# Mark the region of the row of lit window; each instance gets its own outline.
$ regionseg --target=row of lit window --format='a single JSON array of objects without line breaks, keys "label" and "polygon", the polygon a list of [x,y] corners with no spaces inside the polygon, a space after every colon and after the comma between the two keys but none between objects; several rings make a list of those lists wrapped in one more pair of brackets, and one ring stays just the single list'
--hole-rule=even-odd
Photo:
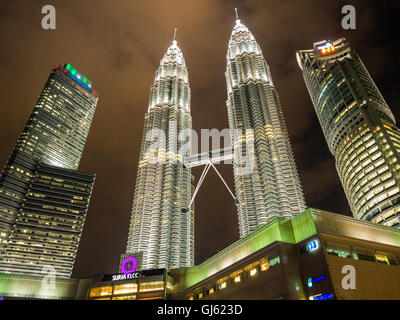
[{"label": "row of lit window", "polygon": [[379,224],[382,221],[392,217],[394,215],[399,212],[400,212],[400,207],[396,207],[389,210],[383,214],[380,214],[376,220],[373,222]]},{"label": "row of lit window", "polygon": [[129,283],[118,285],[112,285],[100,287],[91,288],[90,290],[89,297],[109,296],[112,295],[130,294],[137,293],[139,288],[139,292],[147,292],[164,290],[164,281],[154,281],[152,282],[146,282],[136,283]]},{"label": "row of lit window", "polygon": [[337,256],[343,258],[351,258],[357,260],[362,260],[366,261],[377,262],[389,265],[399,265],[398,258],[396,259],[395,255],[393,254],[377,252],[374,253],[362,250],[352,250],[349,248],[344,248],[337,245],[330,246],[328,243],[326,250],[329,255]]},{"label": "row of lit window", "polygon": [[258,272],[262,272],[267,270],[271,267],[280,263],[280,259],[279,255],[275,255],[269,258],[264,258],[253,263],[249,265],[244,268],[234,272],[228,276],[221,279],[216,282],[216,285],[206,290],[202,290],[201,292],[198,292],[194,295],[189,297],[189,300],[194,300],[201,299],[205,296],[213,294],[215,291],[219,291],[224,289],[231,285],[237,284],[243,280],[246,275],[247,278],[251,278],[256,276]]}]

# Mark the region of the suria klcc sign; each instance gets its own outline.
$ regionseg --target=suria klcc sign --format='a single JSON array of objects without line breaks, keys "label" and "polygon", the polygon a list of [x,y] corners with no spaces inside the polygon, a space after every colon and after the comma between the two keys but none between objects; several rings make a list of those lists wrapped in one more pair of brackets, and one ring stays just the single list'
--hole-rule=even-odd
[{"label": "suria klcc sign", "polygon": [[137,259],[133,256],[129,256],[125,258],[121,264],[120,268],[121,274],[115,275],[112,276],[112,281],[124,280],[129,279],[137,279],[139,276],[139,272],[136,272],[137,264]]}]

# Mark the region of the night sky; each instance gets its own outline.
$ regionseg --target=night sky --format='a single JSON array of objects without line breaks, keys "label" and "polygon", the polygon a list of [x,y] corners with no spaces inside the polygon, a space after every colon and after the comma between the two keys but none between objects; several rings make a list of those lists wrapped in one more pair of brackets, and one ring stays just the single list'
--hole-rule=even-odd
[{"label": "night sky", "polygon": [[[295,50],[312,48],[314,42],[346,37],[359,54],[397,119],[400,119],[399,95],[398,28],[399,1],[271,0],[224,1],[220,0],[84,0],[60,0],[56,1],[14,0],[0,3],[0,94],[0,166],[4,166],[45,83],[53,65],[69,62],[91,80],[100,97],[80,165],[79,170],[96,174],[96,180],[72,277],[117,272],[120,255],[125,250],[145,112],[148,106],[150,88],[161,58],[173,41],[174,27],[178,28],[177,39],[187,64],[192,97],[191,104],[194,130],[217,128],[221,130],[228,127],[225,76],[227,45],[235,22],[234,7],[238,8],[240,20],[250,29],[258,42],[271,69],[273,80],[279,94],[306,200],[307,206],[347,215],[351,213],[336,170],[295,58]],[[215,173],[211,169],[196,198],[195,215],[195,264],[200,263],[239,238],[236,207],[231,197]],[[357,11],[357,30],[343,30],[341,26],[341,7],[347,4],[353,4]],[[56,30],[42,30],[41,25],[41,7],[47,4],[54,5],[57,13]],[[231,165],[219,165],[218,167],[233,190],[233,171]],[[192,172],[198,178],[203,168],[195,168]]]}]

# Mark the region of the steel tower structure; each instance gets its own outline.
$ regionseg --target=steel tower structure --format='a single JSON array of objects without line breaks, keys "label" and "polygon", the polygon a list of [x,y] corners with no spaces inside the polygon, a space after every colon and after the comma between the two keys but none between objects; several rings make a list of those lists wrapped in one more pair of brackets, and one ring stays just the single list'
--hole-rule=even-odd
[{"label": "steel tower structure", "polygon": [[[292,151],[288,134],[278,96],[272,80],[269,67],[258,44],[252,34],[244,24],[237,18],[231,35],[227,55],[226,79],[227,87],[227,104],[229,124],[231,131],[241,130],[241,134],[231,135],[234,155],[233,163],[239,223],[240,236],[243,237],[276,216],[291,218],[305,209],[305,202]],[[252,163],[251,170],[241,170],[243,158],[247,158],[247,163]],[[244,152],[245,146],[254,144],[254,152]]]},{"label": "steel tower structure", "polygon": [[184,165],[184,157],[189,155],[191,150],[191,136],[187,135],[185,140],[179,135],[186,130],[190,131],[192,124],[190,109],[190,91],[187,70],[183,55],[174,37],[173,42],[164,55],[155,76],[155,80],[150,92],[150,100],[148,110],[145,116],[144,127],[134,195],[126,253],[133,253],[138,254],[142,257],[141,266],[143,270],[147,269],[162,268],[169,269],[181,267],[188,267],[194,264],[194,216],[193,206],[189,207],[192,192],[191,177],[191,170]]}]

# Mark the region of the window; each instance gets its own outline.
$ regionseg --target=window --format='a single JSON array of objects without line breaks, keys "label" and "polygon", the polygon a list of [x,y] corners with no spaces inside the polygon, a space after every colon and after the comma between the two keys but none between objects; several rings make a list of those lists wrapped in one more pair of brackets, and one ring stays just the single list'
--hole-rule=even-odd
[{"label": "window", "polygon": [[275,265],[280,264],[280,258],[277,254],[276,256],[270,257],[268,260],[269,267],[271,267]]},{"label": "window", "polygon": [[337,256],[343,258],[350,258],[352,257],[350,252],[344,249],[341,249],[337,248],[327,247],[326,250],[329,255],[332,255]]},{"label": "window", "polygon": [[397,265],[396,260],[391,258],[388,259],[390,265]]},{"label": "window", "polygon": [[111,295],[112,291],[112,287],[111,286],[107,286],[105,287],[100,287],[92,288],[90,291],[90,297],[102,296],[106,296]]},{"label": "window", "polygon": [[113,297],[112,300],[136,300],[136,295],[133,295],[129,296],[123,296]]},{"label": "window", "polygon": [[267,261],[261,264],[261,271],[264,271],[269,269],[268,261]]},{"label": "window", "polygon": [[139,291],[142,292],[152,291],[163,290],[164,288],[164,282],[162,281],[156,281],[152,282],[144,282],[140,283]]},{"label": "window", "polygon": [[377,262],[383,263],[385,264],[389,264],[389,261],[387,256],[383,254],[377,254],[379,253],[375,254],[375,258]]},{"label": "window", "polygon": [[374,256],[368,254],[362,253],[357,253],[358,260],[369,261],[375,262]]},{"label": "window", "polygon": [[114,286],[114,294],[123,294],[136,293],[137,291],[137,283],[130,283],[126,284],[118,285]]}]

